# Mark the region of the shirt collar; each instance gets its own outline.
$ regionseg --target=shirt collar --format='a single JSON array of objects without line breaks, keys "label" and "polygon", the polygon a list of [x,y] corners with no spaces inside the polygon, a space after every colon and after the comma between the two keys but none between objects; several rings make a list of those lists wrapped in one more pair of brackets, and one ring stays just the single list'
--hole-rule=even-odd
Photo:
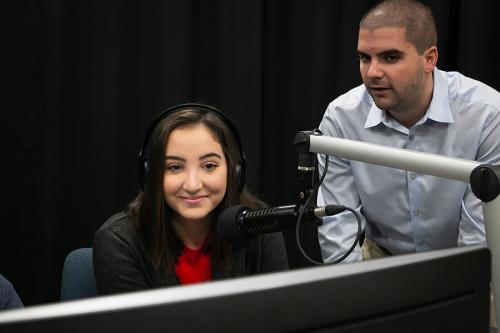
[{"label": "shirt collar", "polygon": [[[454,121],[449,104],[447,80],[445,76],[445,73],[435,68],[433,74],[434,79],[433,96],[426,114],[422,120],[423,121],[428,118],[437,122],[448,123],[453,123]],[[386,120],[387,118],[386,112],[378,108],[373,101],[367,118],[365,123],[364,128],[368,128],[376,126]]]},{"label": "shirt collar", "polygon": [[383,122],[386,120],[387,116],[385,112],[377,107],[371,98],[371,95],[370,98],[372,100],[371,107],[369,111],[368,116],[365,123],[364,128],[367,128],[374,127]]},{"label": "shirt collar", "polygon": [[435,67],[433,74],[434,79],[433,96],[430,104],[425,116],[426,117],[433,120],[437,122],[448,123],[454,123],[454,121],[449,103],[448,84],[445,72],[439,70]]}]

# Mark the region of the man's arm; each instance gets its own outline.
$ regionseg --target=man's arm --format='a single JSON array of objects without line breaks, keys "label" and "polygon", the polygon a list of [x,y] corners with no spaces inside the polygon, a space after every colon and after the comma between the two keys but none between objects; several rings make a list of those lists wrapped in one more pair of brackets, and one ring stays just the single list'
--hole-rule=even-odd
[{"label": "man's arm", "polygon": [[[481,201],[473,194],[470,186],[468,186],[461,207],[461,216],[459,228],[459,234],[457,242],[457,246],[465,246],[470,245],[485,244],[486,238],[483,214],[482,210]],[[488,119],[484,126],[476,158],[477,161],[487,164],[500,165],[500,145],[498,141],[500,137],[500,112],[491,112],[491,119]]]},{"label": "man's arm", "polygon": [[[355,209],[360,213],[361,207],[361,203],[352,172],[351,165],[349,161],[330,156],[327,174],[319,190],[317,203],[319,207],[328,204],[339,204]],[[318,234],[323,260],[325,262],[332,262],[344,255],[352,245],[355,239],[357,231],[357,224],[355,216],[350,212],[347,211],[335,216],[323,218],[323,225],[318,227]],[[328,109],[320,126],[320,128],[324,135],[336,137],[343,137],[331,117],[332,112]],[[362,258],[359,243],[354,250],[344,261],[360,261]],[[325,165],[325,155],[319,155],[319,174],[322,175]],[[363,230],[364,229],[365,221],[364,217],[360,214],[362,221]]]}]

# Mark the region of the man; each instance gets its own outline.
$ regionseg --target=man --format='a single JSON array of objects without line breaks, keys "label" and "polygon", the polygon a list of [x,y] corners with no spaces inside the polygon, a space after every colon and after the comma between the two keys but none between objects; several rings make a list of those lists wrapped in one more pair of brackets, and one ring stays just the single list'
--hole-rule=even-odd
[{"label": "man", "polygon": [[[500,164],[500,93],[484,84],[457,73],[440,71],[436,67],[438,56],[436,27],[431,10],[417,1],[405,0],[388,0],[377,4],[367,12],[360,22],[358,45],[360,72],[364,84],[353,89],[330,103],[319,128],[325,135],[478,161],[493,164]],[[329,169],[318,196],[318,204],[342,204],[356,209],[361,213],[366,237],[362,250],[358,246],[345,261],[351,261],[391,254],[398,254],[485,243],[485,233],[480,201],[476,198],[467,184],[412,172],[330,157]],[[357,227],[354,217],[348,211],[331,218],[325,218],[318,231],[323,260],[330,263],[343,255],[354,241]],[[320,169],[324,167],[324,158],[320,158]]]},{"label": "man", "polygon": [[4,277],[0,273],[0,310],[15,308],[20,308],[24,306],[11,283]]}]

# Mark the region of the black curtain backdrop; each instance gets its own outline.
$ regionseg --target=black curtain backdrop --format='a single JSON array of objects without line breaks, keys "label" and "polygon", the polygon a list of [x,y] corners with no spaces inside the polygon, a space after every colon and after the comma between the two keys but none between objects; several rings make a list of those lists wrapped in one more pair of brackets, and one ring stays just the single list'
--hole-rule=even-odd
[{"label": "black curtain backdrop", "polygon": [[[3,147],[4,157],[0,272],[12,282],[26,305],[58,301],[63,260],[72,249],[91,246],[94,232],[112,214],[124,208],[138,190],[136,160],[145,130],[153,117],[163,109],[178,103],[200,101],[216,105],[228,114],[240,129],[248,161],[248,187],[270,205],[293,204],[296,200],[296,153],[292,143],[296,131],[317,128],[329,101],[360,83],[356,50],[359,18],[374,1],[225,0],[135,1],[5,0],[0,5],[3,79],[2,100]],[[457,70],[500,90],[500,32],[497,26],[500,2],[493,0],[429,1],[438,22],[440,54],[438,67],[447,70]],[[312,228],[304,236],[311,251],[317,255]],[[289,249],[294,263],[300,267],[301,260],[295,249]],[[294,237],[286,236],[289,245]]]}]

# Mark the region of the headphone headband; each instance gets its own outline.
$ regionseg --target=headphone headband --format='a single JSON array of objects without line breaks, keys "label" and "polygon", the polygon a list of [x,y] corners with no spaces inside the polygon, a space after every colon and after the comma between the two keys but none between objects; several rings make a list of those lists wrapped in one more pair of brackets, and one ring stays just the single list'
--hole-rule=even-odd
[{"label": "headphone headband", "polygon": [[164,119],[170,115],[186,109],[192,109],[206,112],[210,112],[214,114],[223,121],[230,131],[236,143],[239,152],[240,160],[237,164],[235,172],[238,185],[238,192],[243,191],[244,184],[246,161],[240,137],[237,129],[233,122],[223,113],[213,106],[199,103],[186,103],[184,104],[176,105],[161,112],[148,127],[138,158],[138,167],[140,184],[142,189],[144,189],[145,180],[149,168],[148,163],[149,158],[145,156],[147,148],[150,138],[158,124]]}]

